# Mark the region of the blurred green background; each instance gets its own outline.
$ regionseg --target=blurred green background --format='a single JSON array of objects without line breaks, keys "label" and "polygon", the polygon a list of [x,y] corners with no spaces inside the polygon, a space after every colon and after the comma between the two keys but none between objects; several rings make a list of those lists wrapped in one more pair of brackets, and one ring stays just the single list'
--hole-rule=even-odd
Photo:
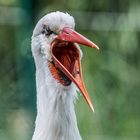
[{"label": "blurred green background", "polygon": [[39,18],[49,12],[57,10],[67,12],[74,16],[76,23],[76,30],[83,34],[96,43],[100,47],[100,51],[92,50],[83,46],[82,48],[84,55],[82,62],[83,72],[86,85],[93,102],[95,109],[95,113],[92,113],[81,95],[76,105],[76,111],[79,129],[84,140],[140,140],[140,60],[140,11],[140,0],[58,0],[0,0],[0,140],[30,140],[34,129],[34,122],[36,114],[36,102],[35,79],[35,67],[30,48],[32,31]]}]

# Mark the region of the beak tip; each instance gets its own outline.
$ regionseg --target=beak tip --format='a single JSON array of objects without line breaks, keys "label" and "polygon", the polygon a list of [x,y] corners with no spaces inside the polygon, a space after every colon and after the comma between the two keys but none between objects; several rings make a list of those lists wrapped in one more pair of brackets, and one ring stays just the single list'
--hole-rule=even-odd
[{"label": "beak tip", "polygon": [[94,108],[92,104],[93,103],[89,103],[89,106],[92,112],[95,112]]},{"label": "beak tip", "polygon": [[97,46],[97,48],[96,46],[97,50],[101,49]]},{"label": "beak tip", "polygon": [[101,49],[95,44],[94,44],[90,47],[95,48],[98,50]]},{"label": "beak tip", "polygon": [[92,112],[95,112],[94,107],[93,109],[93,105],[91,108]]},{"label": "beak tip", "polygon": [[98,50],[101,49],[97,46],[93,46]]}]

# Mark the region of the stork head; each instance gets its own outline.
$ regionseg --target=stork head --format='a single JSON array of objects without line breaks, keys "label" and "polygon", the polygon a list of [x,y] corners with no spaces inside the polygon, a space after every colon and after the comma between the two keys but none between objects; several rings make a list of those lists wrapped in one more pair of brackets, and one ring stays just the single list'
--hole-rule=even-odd
[{"label": "stork head", "polygon": [[67,13],[57,12],[53,12],[49,14],[48,14],[41,19],[37,24],[33,32],[32,41],[32,52],[36,61],[37,57],[39,57],[43,59],[45,58],[48,63],[47,62],[50,71],[54,79],[60,84],[66,87],[66,86],[70,86],[72,82],[76,84],[76,85],[79,89],[87,102],[92,111],[94,111],[92,104],[87,91],[84,84],[82,76],[81,61],[81,52],[79,48],[78,44],[80,44],[93,48],[99,49],[94,43],[83,36],[74,30],[75,24],[74,18],[68,14]]}]

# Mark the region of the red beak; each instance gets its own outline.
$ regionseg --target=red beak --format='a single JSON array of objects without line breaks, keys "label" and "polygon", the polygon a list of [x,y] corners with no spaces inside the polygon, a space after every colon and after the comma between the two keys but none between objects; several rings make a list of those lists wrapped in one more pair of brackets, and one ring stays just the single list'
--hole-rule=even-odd
[{"label": "red beak", "polygon": [[93,48],[95,48],[99,50],[99,47],[91,41],[82,35],[70,28],[66,27],[65,27],[59,35],[58,38],[59,39],[66,41],[67,41],[80,44]]},{"label": "red beak", "polygon": [[[78,58],[75,62],[74,71],[75,74],[73,74],[58,60],[53,53],[52,51],[52,56],[55,62],[59,67],[67,76],[72,81],[75,83],[80,90],[82,94],[87,102],[92,111],[94,112],[94,109],[91,101],[87,91],[85,87],[84,81],[83,80],[81,64],[80,57],[80,53],[78,52],[79,57]],[[67,27],[65,27],[58,36],[57,39],[69,42],[81,44],[89,47],[98,49],[99,51],[99,47],[95,44],[83,36],[72,29]]]}]

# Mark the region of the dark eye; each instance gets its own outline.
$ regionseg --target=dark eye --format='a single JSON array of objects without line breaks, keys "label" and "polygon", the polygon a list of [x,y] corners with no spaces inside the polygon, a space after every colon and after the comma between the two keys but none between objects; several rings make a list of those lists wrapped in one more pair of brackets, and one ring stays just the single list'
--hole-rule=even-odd
[{"label": "dark eye", "polygon": [[54,33],[48,26],[44,25],[43,27],[42,34],[44,34],[48,36],[52,34],[53,33]]}]

